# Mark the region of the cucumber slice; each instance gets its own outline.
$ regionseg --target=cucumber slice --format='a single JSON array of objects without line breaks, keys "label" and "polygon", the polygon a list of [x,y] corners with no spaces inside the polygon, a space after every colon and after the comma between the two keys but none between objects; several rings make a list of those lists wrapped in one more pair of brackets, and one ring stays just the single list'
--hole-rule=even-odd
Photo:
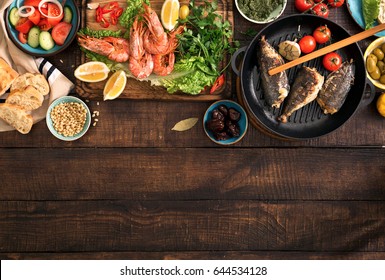
[{"label": "cucumber slice", "polygon": [[15,7],[13,7],[9,13],[9,19],[10,23],[14,26],[16,26],[17,23],[20,18],[20,17],[18,13],[18,9]]},{"label": "cucumber slice", "polygon": [[64,8],[64,12],[63,10],[64,14],[63,21],[69,23],[71,23],[73,15],[73,13],[70,7],[69,6],[65,6]]},{"label": "cucumber slice", "polygon": [[40,30],[37,26],[33,26],[28,33],[28,36],[27,41],[28,45],[32,47],[33,48],[37,48],[39,45],[39,40]]},{"label": "cucumber slice", "polygon": [[47,31],[42,31],[41,33],[40,31],[39,39],[40,47],[44,49],[44,50],[48,50],[52,49],[55,45],[55,44],[50,33]]}]

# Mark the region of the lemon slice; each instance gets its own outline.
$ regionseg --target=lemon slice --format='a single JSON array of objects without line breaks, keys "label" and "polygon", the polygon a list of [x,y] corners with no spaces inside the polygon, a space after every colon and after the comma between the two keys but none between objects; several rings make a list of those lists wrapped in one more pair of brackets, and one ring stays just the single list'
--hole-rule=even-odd
[{"label": "lemon slice", "polygon": [[165,0],[165,1],[162,6],[161,13],[161,21],[165,29],[172,31],[171,30],[176,26],[178,18],[179,18],[179,12],[180,4],[178,0]]},{"label": "lemon slice", "polygon": [[126,85],[127,79],[125,72],[122,70],[120,70],[116,72],[110,77],[105,85],[103,93],[104,99],[105,100],[112,100],[118,97],[123,91]]},{"label": "lemon slice", "polygon": [[94,61],[93,61],[82,64],[75,69],[74,76],[78,79],[85,82],[97,82],[105,80],[108,77],[109,69],[105,63]]}]

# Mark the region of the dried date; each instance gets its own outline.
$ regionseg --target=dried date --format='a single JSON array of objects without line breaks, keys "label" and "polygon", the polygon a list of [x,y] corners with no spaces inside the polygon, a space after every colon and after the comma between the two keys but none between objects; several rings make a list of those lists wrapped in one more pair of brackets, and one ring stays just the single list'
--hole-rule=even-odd
[{"label": "dried date", "polygon": [[225,140],[229,139],[233,137],[238,137],[240,134],[240,128],[238,122],[240,120],[241,114],[234,108],[229,108],[224,105],[220,105],[212,111],[211,119],[206,122],[207,129],[213,132],[214,138],[219,141]]}]

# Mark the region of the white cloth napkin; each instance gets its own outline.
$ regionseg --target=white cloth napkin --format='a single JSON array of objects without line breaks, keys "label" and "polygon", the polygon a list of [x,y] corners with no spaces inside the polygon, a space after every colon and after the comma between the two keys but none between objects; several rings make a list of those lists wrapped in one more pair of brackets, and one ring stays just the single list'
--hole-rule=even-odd
[{"label": "white cloth napkin", "polygon": [[[31,114],[35,123],[44,119],[49,106],[54,100],[62,96],[68,95],[70,91],[74,88],[74,84],[66,77],[46,59],[40,58],[36,58],[25,53],[15,46],[8,36],[5,25],[4,18],[5,9],[15,0],[4,0],[0,5],[0,56],[20,74],[28,72],[31,73],[42,73],[48,80],[50,87],[50,93],[45,99],[42,106],[36,110],[32,111]],[[13,130],[15,129],[4,122],[5,121],[0,120],[0,132],[5,131]],[[0,98],[5,99],[7,94],[3,94]]]}]

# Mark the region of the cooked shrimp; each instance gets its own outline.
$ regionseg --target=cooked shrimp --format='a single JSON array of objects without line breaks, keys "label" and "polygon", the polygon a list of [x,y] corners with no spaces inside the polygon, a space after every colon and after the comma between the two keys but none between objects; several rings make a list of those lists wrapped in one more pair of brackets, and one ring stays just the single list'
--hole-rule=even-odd
[{"label": "cooked shrimp", "polygon": [[140,60],[143,56],[145,51],[143,47],[143,35],[145,31],[145,30],[142,23],[138,21],[138,17],[136,17],[130,30],[130,45],[129,43],[130,49],[130,53],[136,60]]},{"label": "cooked shrimp", "polygon": [[163,76],[165,76],[171,73],[174,68],[175,56],[174,51],[170,53],[165,55],[156,54],[158,55],[153,55],[154,65],[154,67],[153,72],[158,75]]},{"label": "cooked shrimp", "polygon": [[102,55],[107,57],[112,60],[118,62],[124,62],[128,60],[129,56],[129,44],[127,40],[122,38],[108,37],[96,38],[88,36],[79,35],[78,38],[79,45],[84,48],[91,51]]},{"label": "cooked shrimp", "polygon": [[152,72],[154,67],[154,63],[152,57],[152,55],[146,52],[140,60],[135,59],[133,56],[130,56],[129,63],[129,69],[130,71],[136,78],[141,79],[147,78]]}]

